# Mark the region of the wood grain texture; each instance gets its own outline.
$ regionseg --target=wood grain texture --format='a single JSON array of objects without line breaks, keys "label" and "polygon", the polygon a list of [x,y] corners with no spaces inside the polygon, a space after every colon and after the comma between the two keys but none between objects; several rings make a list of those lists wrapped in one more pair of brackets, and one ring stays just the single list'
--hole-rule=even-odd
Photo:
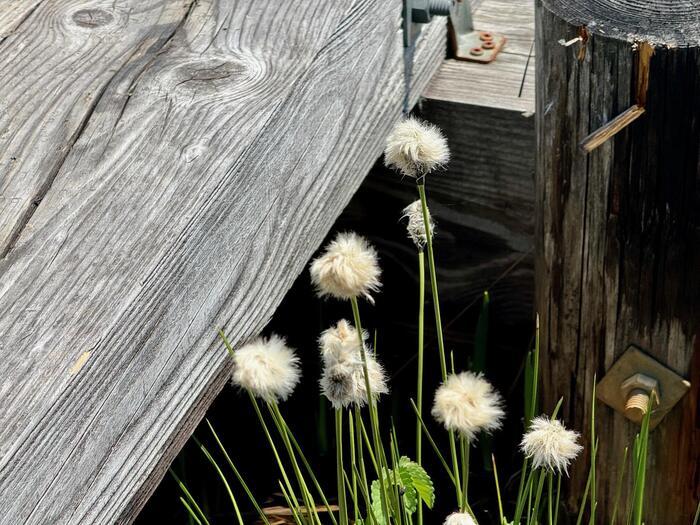
[{"label": "wood grain texture", "polygon": [[[111,82],[122,82],[125,87],[137,76],[169,39],[188,10],[191,0],[177,0],[172,2],[125,0],[92,2],[87,8],[84,2],[72,0],[62,2],[26,3],[9,10],[17,14],[15,23],[0,31],[9,35],[1,44],[0,77],[8,80],[0,85],[0,149],[3,153],[0,184],[0,257],[9,251],[31,215],[43,198],[71,148],[82,131],[102,93]],[[121,96],[128,100],[126,89]]]},{"label": "wood grain texture", "polygon": [[505,46],[494,62],[485,64],[449,59],[445,62],[431,82],[424,94],[426,98],[437,100],[512,110],[530,114],[534,113],[534,89],[535,84],[533,47],[534,41],[534,9],[532,3],[528,0],[507,1],[501,0],[484,0],[474,10],[474,24],[477,29],[497,32],[506,36],[507,41]]},{"label": "wood grain texture", "polygon": [[[127,13],[141,39],[86,38],[92,47],[113,44],[118,61],[91,64],[92,74],[61,79],[68,90],[103,83],[101,94],[75,110],[77,121],[84,121],[63,159],[44,163],[42,147],[19,159],[17,173],[58,165],[48,190],[0,265],[0,523],[107,523],[131,521],[224,382],[228,371],[226,355],[216,338],[216,327],[224,327],[237,344],[258,333],[381,151],[382,140],[400,114],[404,95],[401,3],[360,0],[344,3],[202,0],[185,9],[183,3],[140,3]],[[444,19],[438,19],[419,42],[414,68],[417,91],[435,68],[445,39]],[[11,38],[44,40],[28,19]],[[51,62],[64,42],[56,36],[41,53]],[[23,118],[44,118],[33,127],[51,126],[54,114],[34,111]],[[86,15],[87,32],[102,30]],[[49,76],[49,69],[35,73],[34,84]],[[9,130],[31,128],[15,118]],[[133,20],[142,16],[144,29]]]},{"label": "wood grain texture", "polygon": [[[631,343],[638,346],[686,378],[698,377],[697,343],[700,301],[700,105],[700,50],[696,47],[657,47],[651,61],[645,114],[588,155],[579,145],[582,139],[636,103],[636,76],[633,46],[616,32],[612,38],[592,31],[586,43],[566,48],[555,43],[562,38],[567,40],[579,34],[579,27],[566,21],[562,13],[553,10],[557,2],[538,7],[537,61],[537,128],[538,146],[536,243],[536,304],[541,317],[545,410],[551,410],[559,397],[565,396],[563,416],[588,439],[593,377],[601,378]],[[647,523],[691,523],[700,488],[698,467],[700,458],[696,386],[652,433],[644,517]],[[596,429],[602,440],[598,460],[599,497],[597,521],[608,521],[623,449],[639,428],[604,405],[598,404]],[[585,483],[589,448],[572,475],[573,495],[580,494]],[[621,501],[627,501],[631,483],[628,476]]]}]

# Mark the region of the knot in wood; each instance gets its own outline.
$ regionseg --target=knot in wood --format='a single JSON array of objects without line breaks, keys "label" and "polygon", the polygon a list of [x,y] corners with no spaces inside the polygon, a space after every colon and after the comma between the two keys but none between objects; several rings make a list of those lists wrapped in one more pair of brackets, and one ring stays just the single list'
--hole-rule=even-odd
[{"label": "knot in wood", "polygon": [[77,26],[88,29],[95,29],[110,25],[114,22],[115,18],[113,14],[103,9],[95,8],[89,8],[85,9],[81,9],[73,13],[71,17],[72,20]]}]

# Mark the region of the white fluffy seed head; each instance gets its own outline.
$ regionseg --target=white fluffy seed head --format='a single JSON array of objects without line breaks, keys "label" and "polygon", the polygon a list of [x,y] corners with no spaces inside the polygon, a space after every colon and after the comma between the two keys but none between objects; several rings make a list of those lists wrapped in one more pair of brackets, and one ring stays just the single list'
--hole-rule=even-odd
[{"label": "white fluffy seed head", "polygon": [[[331,362],[341,362],[345,360],[351,360],[359,356],[360,344],[356,328],[344,319],[339,321],[336,325],[324,331],[319,338],[319,346],[324,363]],[[363,332],[362,336],[363,342],[367,342],[368,336],[367,332]]]},{"label": "white fluffy seed head", "polygon": [[[329,400],[335,409],[344,408],[351,405],[364,406],[368,400],[363,364],[360,356],[356,356],[354,359],[337,362],[329,362],[325,364],[320,383],[322,392]],[[381,395],[388,393],[388,389],[385,372],[372,353],[366,352],[367,370],[372,396],[375,400]]]},{"label": "white fluffy seed head", "polygon": [[387,139],[385,150],[385,164],[389,167],[394,168],[404,175],[416,178],[421,177],[443,166],[448,162],[450,155],[446,139],[438,127],[413,117],[409,117],[397,123]]},{"label": "white fluffy seed head", "polygon": [[352,232],[338,234],[334,240],[327,246],[323,254],[313,261],[310,268],[312,281],[320,297],[330,296],[339,299],[347,300],[356,297],[363,296],[373,303],[371,293],[378,291],[381,285],[379,278],[381,273],[376,252],[366,239]]},{"label": "white fluffy seed head", "polygon": [[446,380],[436,391],[432,413],[436,420],[444,425],[446,429],[456,431],[470,440],[474,440],[479,432],[483,431],[489,433],[494,430],[500,428],[504,414],[501,397],[491,384],[480,375],[468,371],[449,375]]},{"label": "white fluffy seed head", "polygon": [[538,416],[532,420],[529,429],[525,434],[520,445],[521,449],[526,456],[531,459],[535,468],[542,467],[559,473],[568,471],[569,464],[576,458],[583,448],[578,442],[579,434],[574,431],[566,429],[561,422],[552,419],[546,416]]},{"label": "white fluffy seed head", "polygon": [[335,326],[328,329],[321,334],[319,342],[324,368],[320,382],[322,392],[331,402],[334,408],[342,408],[354,404],[361,406],[365,405],[368,399],[361,350],[364,345],[368,377],[373,398],[377,399],[380,395],[388,393],[388,388],[385,373],[383,369],[372,352],[368,349],[365,342],[368,337],[367,333],[363,332],[363,343],[361,347],[356,328],[345,320],[341,320]]},{"label": "white fluffy seed head", "polygon": [[[416,200],[405,208],[404,207],[402,218],[407,218],[407,232],[409,237],[414,243],[419,250],[423,250],[427,242],[427,237],[422,209],[422,205],[420,200]],[[428,219],[430,228],[431,240],[434,235],[435,231],[435,224],[429,210],[428,211]]]},{"label": "white fluffy seed head", "polygon": [[284,401],[289,397],[300,380],[301,372],[299,366],[299,359],[291,348],[287,346],[284,339],[274,334],[268,339],[264,338],[258,338],[234,352],[233,357],[234,366],[232,376],[232,384],[249,391],[258,397],[270,402]]},{"label": "white fluffy seed head", "polygon": [[473,518],[467,513],[453,513],[446,518],[444,525],[477,525]]}]

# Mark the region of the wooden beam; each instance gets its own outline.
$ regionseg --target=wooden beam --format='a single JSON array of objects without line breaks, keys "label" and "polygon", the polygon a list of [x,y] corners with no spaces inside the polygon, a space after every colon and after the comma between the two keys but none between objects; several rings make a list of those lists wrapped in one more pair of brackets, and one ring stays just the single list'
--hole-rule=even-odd
[{"label": "wooden beam", "polygon": [[[546,0],[537,4],[537,118],[538,140],[536,250],[536,302],[542,325],[541,344],[544,411],[551,411],[561,396],[566,396],[560,412],[569,425],[580,430],[587,449],[571,471],[570,506],[577,506],[586,484],[591,447],[591,410],[595,406],[595,429],[601,441],[598,453],[596,524],[611,521],[624,447],[631,444],[640,427],[591,397],[595,380],[599,381],[632,344],[693,383],[700,375],[698,340],[700,329],[700,214],[700,129],[698,125],[700,72],[700,21],[696,2],[641,1],[597,3],[568,0]],[[647,523],[691,523],[697,502],[700,429],[697,406],[699,386],[695,383],[691,391],[667,414],[650,436],[643,521]],[[588,153],[578,144],[594,130],[610,128],[613,117],[638,104],[645,113]],[[629,466],[621,491],[622,514],[634,491]],[[557,44],[558,39],[568,40],[580,35],[585,24],[587,39],[568,48]],[[652,57],[649,46],[634,41],[650,41],[656,50]],[[639,108],[626,117],[642,114]]]},{"label": "wooden beam", "polygon": [[[13,144],[27,145],[13,161],[13,149],[0,149],[1,166],[17,163],[12,173],[22,174],[42,194],[16,215],[0,270],[0,513],[8,523],[123,523],[132,521],[228,376],[228,362],[215,333],[222,326],[237,344],[259,332],[380,153],[384,137],[401,113],[404,91],[400,0],[342,2],[201,0],[194,3],[126,1],[107,4],[92,16],[78,15],[54,2],[41,4],[1,45],[0,71],[8,71],[24,57],[35,66],[15,71],[0,92],[2,102],[21,100],[36,110],[20,110],[5,129]],[[444,18],[425,28],[416,52],[414,89],[419,92],[440,61],[445,38]]]}]

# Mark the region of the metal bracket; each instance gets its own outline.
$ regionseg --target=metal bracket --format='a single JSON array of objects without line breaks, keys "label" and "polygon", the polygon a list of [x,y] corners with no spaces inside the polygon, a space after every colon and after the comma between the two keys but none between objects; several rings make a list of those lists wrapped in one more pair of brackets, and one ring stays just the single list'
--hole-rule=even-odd
[{"label": "metal bracket", "polygon": [[469,0],[456,0],[450,15],[450,37],[454,54],[457,59],[484,63],[488,63],[493,61],[506,43],[506,39],[504,35],[484,30],[475,30]]},{"label": "metal bracket", "polygon": [[602,380],[596,385],[596,397],[632,421],[640,424],[644,414],[651,408],[650,428],[654,428],[690,389],[689,382],[633,345],[631,345],[613,365]]},{"label": "metal bracket", "polygon": [[430,22],[433,16],[449,16],[454,2],[454,0],[404,0],[403,24],[404,32],[404,47],[412,47],[420,34],[422,25]]}]

